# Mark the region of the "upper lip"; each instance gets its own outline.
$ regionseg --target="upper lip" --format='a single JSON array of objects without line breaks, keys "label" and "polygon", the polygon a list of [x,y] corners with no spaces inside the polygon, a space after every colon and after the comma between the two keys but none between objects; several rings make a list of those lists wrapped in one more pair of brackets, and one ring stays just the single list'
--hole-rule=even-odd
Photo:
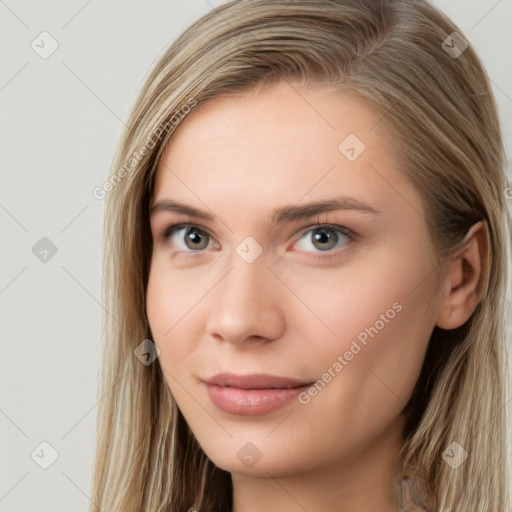
[{"label": "upper lip", "polygon": [[204,381],[207,383],[222,386],[227,386],[242,389],[259,389],[282,388],[290,388],[308,385],[312,383],[299,379],[279,376],[266,374],[257,374],[239,375],[227,373],[220,373]]}]

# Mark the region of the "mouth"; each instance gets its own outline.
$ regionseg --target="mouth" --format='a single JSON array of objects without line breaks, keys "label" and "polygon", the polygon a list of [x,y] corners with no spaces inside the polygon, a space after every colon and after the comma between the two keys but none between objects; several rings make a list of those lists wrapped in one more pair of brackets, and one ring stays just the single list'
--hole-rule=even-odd
[{"label": "mouth", "polygon": [[208,396],[214,405],[225,412],[238,415],[260,415],[272,412],[286,405],[301,392],[311,386],[314,382],[301,379],[262,374],[238,375],[223,373],[202,381],[206,388]]}]

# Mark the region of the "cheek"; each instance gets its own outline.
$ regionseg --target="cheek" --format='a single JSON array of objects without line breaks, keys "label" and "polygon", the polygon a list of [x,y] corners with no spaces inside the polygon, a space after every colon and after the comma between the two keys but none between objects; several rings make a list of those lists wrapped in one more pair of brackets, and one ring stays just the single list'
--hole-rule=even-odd
[{"label": "cheek", "polygon": [[171,279],[162,272],[157,265],[152,265],[149,277],[146,298],[147,316],[152,335],[153,341],[160,351],[158,360],[167,381],[173,392],[173,380],[170,375],[177,377],[176,373],[180,368],[179,364],[186,355],[182,352],[188,345],[178,343],[178,333],[186,321],[186,301],[182,298],[186,295],[175,279]]},{"label": "cheek", "polygon": [[[397,241],[372,252],[359,251],[344,265],[330,269],[311,268],[306,271],[282,270],[282,277],[302,303],[293,308],[283,306],[287,314],[295,315],[292,322],[296,325],[298,315],[292,311],[301,309],[301,326],[317,333],[308,337],[318,343],[319,335],[322,341],[320,345],[327,349],[348,349],[352,340],[356,338],[363,343],[390,331],[390,326],[404,325],[404,317],[413,313],[402,312],[424,308],[430,302],[426,297],[432,292],[422,283],[430,270],[424,261],[411,252],[410,244],[401,244]],[[415,300],[420,295],[424,303]],[[425,323],[417,322],[419,327]],[[418,320],[415,316],[410,320]]]},{"label": "cheek", "polygon": [[190,380],[190,363],[197,346],[195,340],[201,339],[201,323],[198,317],[204,306],[203,301],[213,283],[211,278],[199,279],[194,279],[192,274],[185,271],[171,271],[158,261],[151,266],[146,295],[147,317],[155,345],[159,348],[160,354],[158,360],[172,393],[177,398],[181,392],[180,384],[186,385]]},{"label": "cheek", "polygon": [[305,302],[312,305],[315,316],[309,315],[309,326],[303,319],[300,325],[308,334],[303,337],[310,343],[311,364],[315,366],[321,380],[339,382],[329,386],[337,396],[332,398],[338,403],[345,402],[347,407],[371,413],[385,404],[400,408],[409,398],[419,375],[434,322],[432,299],[435,291],[433,277],[424,256],[420,257],[414,244],[397,243],[392,250],[383,250],[346,268],[337,270],[306,280],[299,277],[292,287]]},{"label": "cheek", "polygon": [[158,346],[158,341],[164,337],[166,333],[172,326],[171,322],[172,318],[169,313],[173,311],[175,299],[173,301],[174,290],[167,287],[166,283],[156,269],[154,265],[152,265],[148,281],[146,296],[146,307],[148,320],[155,342]]},{"label": "cheek", "polygon": [[[320,440],[332,435],[331,441],[338,444],[340,452],[347,452],[372,440],[397,418],[409,400],[421,370],[425,352],[431,332],[425,318],[425,302],[412,295],[407,296],[404,288],[383,286],[375,287],[371,299],[362,300],[352,297],[345,308],[339,310],[339,321],[331,323],[338,335],[330,338],[329,343],[320,343],[310,346],[309,364],[316,369],[318,377],[317,385],[310,395],[302,395],[305,418],[323,418],[323,424],[308,423],[309,438]],[[342,441],[337,438],[340,432],[346,433]],[[333,425],[332,429],[326,429],[325,424]]]},{"label": "cheek", "polygon": [[202,277],[192,269],[171,269],[166,263],[165,258],[159,257],[152,262],[146,295],[146,304],[148,320],[154,337],[158,339],[169,339],[173,337],[173,333],[193,318],[194,310],[205,297],[214,284],[211,274]]}]

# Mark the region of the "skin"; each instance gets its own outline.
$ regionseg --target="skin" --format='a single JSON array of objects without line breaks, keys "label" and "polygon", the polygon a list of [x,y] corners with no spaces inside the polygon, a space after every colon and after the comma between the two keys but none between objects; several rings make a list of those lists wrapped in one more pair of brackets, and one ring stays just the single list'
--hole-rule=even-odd
[{"label": "skin", "polygon": [[[451,330],[467,321],[479,300],[482,270],[486,264],[487,237],[484,223],[475,224],[464,249],[443,267],[442,282],[436,281],[420,196],[399,169],[398,158],[379,118],[361,99],[319,88],[294,90],[289,84],[281,83],[266,90],[218,98],[189,114],[178,128],[159,162],[151,205],[163,199],[180,200],[215,215],[214,222],[160,210],[150,216],[154,243],[147,293],[147,313],[154,341],[160,351],[159,362],[176,402],[204,451],[216,465],[232,474],[235,512],[305,511],[388,512],[394,501],[392,472],[396,468],[404,421],[401,413],[415,386],[434,325]],[[224,413],[211,402],[201,380],[220,372],[273,374],[312,381],[319,379],[365,328],[372,326],[397,302],[402,308],[381,328],[324,388],[305,405],[295,400],[278,410],[255,417]],[[353,210],[332,211],[269,228],[270,212],[278,206],[299,204],[341,195],[350,196],[382,212],[374,216]],[[314,243],[311,230],[327,223],[350,229],[357,235],[352,242],[340,233],[333,243]],[[184,222],[203,230],[203,250],[194,249],[184,228],[166,239],[161,234],[171,222]],[[337,147],[350,134],[355,134],[367,147],[354,161],[349,161]],[[237,247],[250,235],[264,251],[250,264],[237,253]],[[260,451],[261,459],[249,468],[236,453],[250,441]],[[338,256],[329,260],[317,258],[331,254]],[[194,259],[184,256],[195,251]]]}]

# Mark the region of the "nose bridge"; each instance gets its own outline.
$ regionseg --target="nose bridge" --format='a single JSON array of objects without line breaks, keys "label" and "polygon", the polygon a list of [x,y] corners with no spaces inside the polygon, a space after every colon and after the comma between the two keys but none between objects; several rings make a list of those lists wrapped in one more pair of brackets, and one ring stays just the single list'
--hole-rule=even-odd
[{"label": "nose bridge", "polygon": [[229,270],[222,280],[218,283],[213,299],[213,304],[208,323],[209,334],[221,338],[232,343],[243,343],[248,337],[270,338],[279,336],[281,318],[280,307],[275,295],[276,285],[276,278],[267,267],[267,262],[264,251],[253,259],[246,257],[251,250],[239,253],[240,249],[246,249],[243,243],[232,254],[229,260]]},{"label": "nose bridge", "polygon": [[[233,308],[233,312],[238,309],[242,309],[246,318],[257,313],[263,304],[270,304],[270,278],[273,277],[266,265],[267,263],[264,253],[253,260],[247,260],[236,251],[234,251],[230,259],[230,273],[226,276],[223,288],[221,301],[225,305]],[[260,316],[263,311],[259,311]]]}]

